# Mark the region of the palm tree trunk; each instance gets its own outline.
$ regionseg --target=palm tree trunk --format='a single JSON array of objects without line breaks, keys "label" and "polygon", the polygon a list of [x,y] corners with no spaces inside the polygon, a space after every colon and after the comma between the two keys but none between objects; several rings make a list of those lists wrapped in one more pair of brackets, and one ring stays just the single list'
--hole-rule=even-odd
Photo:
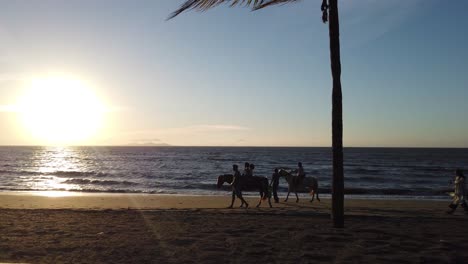
[{"label": "palm tree trunk", "polygon": [[332,138],[333,160],[332,198],[332,218],[334,227],[341,228],[344,226],[344,180],[343,157],[343,132],[342,109],[342,103],[341,72],[340,52],[339,29],[338,4],[337,0],[329,0],[329,27],[330,47],[331,67],[333,83],[332,98]]}]

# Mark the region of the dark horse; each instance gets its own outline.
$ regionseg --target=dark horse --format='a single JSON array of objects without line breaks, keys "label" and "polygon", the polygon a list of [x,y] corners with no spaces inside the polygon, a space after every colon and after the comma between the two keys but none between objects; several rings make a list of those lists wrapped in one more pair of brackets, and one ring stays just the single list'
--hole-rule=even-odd
[{"label": "dark horse", "polygon": [[[264,177],[254,176],[247,177],[243,175],[240,180],[241,191],[259,191],[260,195],[260,200],[256,207],[258,207],[261,205],[262,201],[268,199],[269,206],[272,207],[271,200],[271,195],[268,188],[268,179]],[[217,187],[220,188],[226,182],[231,184],[233,180],[233,175],[228,174],[218,176]],[[233,205],[234,199],[233,197],[233,201],[230,207],[234,206]],[[235,195],[233,192],[233,196]]]}]

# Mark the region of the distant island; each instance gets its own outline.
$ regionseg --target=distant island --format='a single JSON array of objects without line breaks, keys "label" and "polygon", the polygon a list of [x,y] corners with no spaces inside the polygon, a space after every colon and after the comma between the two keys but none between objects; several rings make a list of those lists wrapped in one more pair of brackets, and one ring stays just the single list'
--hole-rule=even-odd
[{"label": "distant island", "polygon": [[126,145],[129,146],[161,146],[170,146],[172,145],[162,142],[156,141],[140,141],[138,142],[133,142]]}]

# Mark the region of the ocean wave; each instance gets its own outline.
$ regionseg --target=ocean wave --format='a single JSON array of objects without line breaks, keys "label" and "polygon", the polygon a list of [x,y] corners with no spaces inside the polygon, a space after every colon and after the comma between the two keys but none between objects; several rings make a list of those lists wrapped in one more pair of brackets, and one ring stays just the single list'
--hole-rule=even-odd
[{"label": "ocean wave", "polygon": [[223,161],[230,162],[233,160],[230,158],[225,158],[213,157],[210,157],[206,158],[206,160],[213,161]]},{"label": "ocean wave", "polygon": [[446,167],[439,166],[429,167],[421,167],[421,166],[416,169],[423,171],[436,172],[442,172],[444,173],[448,171],[451,171],[451,169]]},{"label": "ocean wave", "polygon": [[87,185],[91,184],[96,185],[107,186],[114,185],[118,185],[133,186],[138,185],[138,183],[129,181],[125,181],[107,180],[103,180],[83,179],[75,178],[73,179],[69,179],[62,182],[62,183],[69,184]]},{"label": "ocean wave", "polygon": [[394,181],[391,179],[387,179],[380,177],[365,176],[363,177],[356,177],[350,178],[352,177],[347,177],[345,178],[345,182],[371,182],[376,183],[374,182],[379,182]]},{"label": "ocean wave", "polygon": [[91,171],[59,171],[61,170],[57,171],[42,173],[40,174],[47,175],[51,175],[59,177],[83,177],[90,176],[97,177],[101,177],[116,176],[108,173]]},{"label": "ocean wave", "polygon": [[[149,189],[165,189],[184,190],[216,190],[217,188],[216,183],[188,183],[173,181],[169,182],[153,182],[151,185],[145,186]],[[231,190],[232,187],[229,185],[223,185],[221,189],[227,190]]]},{"label": "ocean wave", "polygon": [[[344,193],[347,194],[351,194],[374,195],[412,195],[416,196],[435,195],[441,195],[445,194],[451,190],[443,188],[444,189],[414,189],[392,188],[345,188]],[[329,190],[323,193],[331,193]]]},{"label": "ocean wave", "polygon": [[17,176],[28,175],[40,175],[41,173],[36,171],[18,170],[0,170],[0,174],[19,175]]},{"label": "ocean wave", "polygon": [[353,168],[349,169],[345,168],[345,173],[356,174],[380,174],[384,171],[383,170],[371,168],[357,167],[359,168]]},{"label": "ocean wave", "polygon": [[151,193],[151,192],[139,190],[118,189],[101,189],[87,188],[83,188],[81,189],[70,189],[67,191],[75,192],[94,193]]},{"label": "ocean wave", "polygon": [[4,174],[21,176],[28,175],[42,175],[46,176],[67,177],[87,177],[85,176],[102,177],[115,176],[115,175],[107,173],[102,172],[90,171],[65,171],[61,170],[46,172],[42,171],[26,170],[0,170],[0,174]]}]

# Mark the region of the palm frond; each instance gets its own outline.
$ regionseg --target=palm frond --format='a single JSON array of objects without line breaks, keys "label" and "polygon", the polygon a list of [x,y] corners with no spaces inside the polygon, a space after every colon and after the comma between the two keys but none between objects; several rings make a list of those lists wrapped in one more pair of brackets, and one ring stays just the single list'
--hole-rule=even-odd
[{"label": "palm frond", "polygon": [[190,10],[201,11],[205,11],[209,9],[217,6],[221,4],[229,4],[230,7],[239,6],[251,7],[252,10],[256,10],[261,9],[268,6],[279,4],[285,4],[291,2],[296,2],[301,0],[188,0],[183,4],[167,18],[167,20],[171,19],[186,11]]},{"label": "palm frond", "polygon": [[271,0],[269,1],[260,1],[264,3],[262,3],[258,5],[253,7],[252,9],[254,10],[258,10],[269,6],[281,4],[286,4],[296,2],[302,1],[300,0]]}]

